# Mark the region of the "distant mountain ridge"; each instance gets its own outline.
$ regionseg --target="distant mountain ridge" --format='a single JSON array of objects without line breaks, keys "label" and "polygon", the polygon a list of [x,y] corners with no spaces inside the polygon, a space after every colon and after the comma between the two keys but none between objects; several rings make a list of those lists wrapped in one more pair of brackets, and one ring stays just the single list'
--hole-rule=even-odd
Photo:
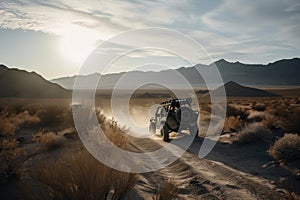
[{"label": "distant mountain ridge", "polygon": [[[229,62],[223,59],[217,61],[209,65],[198,64],[192,67],[182,67],[175,70],[182,74],[190,83],[194,87],[204,86],[205,82],[197,70],[197,69],[204,68],[209,69],[215,63],[223,79],[224,83],[231,81],[246,85],[255,85],[278,86],[300,86],[300,80],[299,76],[300,72],[300,58],[294,58],[292,59],[283,59],[266,65],[260,64],[245,64],[238,62]],[[125,83],[129,86],[135,86],[138,81],[145,80],[150,80],[154,82],[161,82],[161,80],[171,85],[178,86],[183,85],[183,83],[174,79],[174,70],[164,70],[159,72],[147,71],[148,72],[138,71],[134,71],[126,72],[127,80],[129,81]],[[99,84],[102,88],[112,88],[125,73],[125,72],[120,72],[122,73],[108,74],[102,76],[98,73],[85,76],[79,76],[83,82],[82,89],[88,89],[94,87],[89,83],[97,81],[101,76],[101,80]],[[50,80],[54,83],[56,83],[68,89],[72,89],[74,81],[77,76],[66,77]]]},{"label": "distant mountain ridge", "polygon": [[224,82],[232,81],[248,85],[279,85],[283,86],[285,85],[300,86],[300,81],[299,77],[300,69],[300,58],[294,58],[292,59],[286,59],[280,60],[270,63],[266,65],[258,64],[244,64],[239,62],[231,63],[224,60],[220,60],[216,62],[217,67],[222,75]]},{"label": "distant mountain ridge", "polygon": [[4,65],[0,65],[0,97],[7,97],[30,98],[51,98],[70,97],[71,93],[59,85],[48,81],[38,74],[34,72],[28,72],[24,70],[20,70],[15,68],[9,68]]},{"label": "distant mountain ridge", "polygon": [[216,89],[217,90],[212,91],[212,94],[217,96],[222,95],[223,95],[223,90],[224,88],[226,92],[226,96],[231,97],[277,97],[281,95],[276,94],[263,90],[255,88],[243,86],[239,84],[232,81],[230,81]]}]

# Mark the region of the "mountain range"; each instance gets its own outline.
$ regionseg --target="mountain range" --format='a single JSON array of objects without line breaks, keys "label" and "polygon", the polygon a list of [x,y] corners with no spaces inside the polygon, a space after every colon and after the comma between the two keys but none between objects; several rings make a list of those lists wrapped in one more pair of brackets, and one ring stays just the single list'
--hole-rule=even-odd
[{"label": "mountain range", "polygon": [[8,97],[31,98],[52,98],[69,97],[71,96],[71,92],[65,89],[59,85],[48,81],[38,74],[34,72],[28,72],[24,70],[15,69],[9,68],[3,65],[0,65],[0,97]]},{"label": "mountain range", "polygon": [[209,65],[198,64],[192,67],[182,67],[175,70],[165,70],[157,72],[149,71],[146,72],[142,71],[134,71],[102,75],[98,73],[84,76],[80,75],[81,76],[64,77],[51,80],[52,82],[60,85],[67,89],[73,89],[74,80],[79,77],[81,81],[81,89],[89,89],[94,87],[90,84],[96,82],[101,77],[98,87],[98,89],[109,89],[114,87],[116,83],[120,80],[122,76],[126,74],[126,86],[131,87],[144,80],[150,80],[155,83],[162,82],[177,87],[184,85],[183,81],[177,80],[174,78],[177,71],[184,76],[190,83],[194,87],[201,87],[205,86],[205,82],[197,70],[202,68],[208,71],[212,69],[212,65],[215,64],[220,72],[224,83],[232,81],[245,85],[274,86],[300,86],[300,80],[299,76],[300,72],[300,58],[295,58],[291,59],[285,59],[264,65],[262,64],[245,64],[238,62],[229,62],[223,59],[217,61]]},{"label": "mountain range", "polygon": [[[224,86],[228,96],[275,96],[277,95],[261,90],[244,86],[242,85],[257,85],[280,86],[300,86],[300,79],[298,78],[300,70],[300,58],[293,58],[274,62],[267,65],[253,65],[238,63],[231,63],[224,60],[220,60],[215,63],[222,75],[224,82],[228,82]],[[9,68],[0,64],[0,97],[40,98],[51,98],[70,97],[72,92],[67,89],[72,89],[75,78],[80,78],[84,84],[80,88],[87,89],[91,88],[91,79],[94,83],[101,76],[100,84],[102,88],[111,89],[121,78],[125,73],[106,74],[102,76],[97,73],[85,76],[75,76],[56,79],[51,82],[45,79],[40,75],[34,72],[29,72],[15,68]],[[178,72],[183,75],[194,87],[204,85],[204,81],[198,73],[196,68],[204,67],[208,70],[211,65],[199,65],[192,67],[184,67],[174,70],[166,70],[158,72],[152,72],[132,71],[126,73],[126,85],[135,86],[137,82],[144,80],[152,80],[153,83],[162,81],[171,85],[180,87],[182,83],[173,76]],[[204,94],[208,92],[207,90],[201,90],[198,94]],[[217,95],[219,89],[212,91]],[[157,87],[154,83],[150,88]]]}]

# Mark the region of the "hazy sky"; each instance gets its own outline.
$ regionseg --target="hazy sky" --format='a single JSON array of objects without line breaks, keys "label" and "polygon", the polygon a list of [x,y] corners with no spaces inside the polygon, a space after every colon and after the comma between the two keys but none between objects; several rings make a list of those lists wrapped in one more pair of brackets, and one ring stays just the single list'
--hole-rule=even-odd
[{"label": "hazy sky", "polygon": [[[299,57],[300,47],[300,0],[255,0],[251,1],[237,0],[222,0],[209,1],[199,0],[172,0],[168,1],[158,0],[151,1],[139,0],[122,1],[118,0],[111,1],[107,0],[12,0],[2,1],[0,3],[0,62],[9,66],[21,68],[31,71],[36,71],[48,79],[69,75],[77,74],[81,64],[93,49],[104,40],[122,32],[133,28],[154,27],[170,28],[188,35],[204,46],[214,61],[223,58],[230,61],[238,61],[248,63],[267,63],[283,58]],[[115,71],[125,71],[130,69],[131,61],[128,59],[116,66]],[[171,59],[169,63],[170,67],[177,67],[183,65],[180,61]],[[152,55],[158,59],[169,59],[164,53],[160,55]],[[147,54],[149,60],[151,55]]]}]

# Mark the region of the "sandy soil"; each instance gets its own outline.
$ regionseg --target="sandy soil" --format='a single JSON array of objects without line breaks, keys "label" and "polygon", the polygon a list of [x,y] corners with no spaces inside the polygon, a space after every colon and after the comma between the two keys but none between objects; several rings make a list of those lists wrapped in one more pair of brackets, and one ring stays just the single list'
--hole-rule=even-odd
[{"label": "sandy soil", "polygon": [[[185,154],[179,159],[170,165],[163,169],[155,172],[141,174],[139,182],[135,188],[141,199],[147,199],[152,197],[156,187],[163,179],[172,178],[180,188],[179,195],[179,199],[284,199],[284,190],[279,188],[275,179],[280,177],[275,173],[282,173],[283,177],[289,175],[275,168],[273,170],[267,169],[263,169],[260,162],[265,159],[248,159],[242,149],[232,148],[225,144],[218,143],[212,152],[204,159],[198,158],[198,153],[202,140],[198,137]],[[166,144],[156,137],[152,139],[131,138],[132,147],[135,151],[144,152],[154,151]]]}]

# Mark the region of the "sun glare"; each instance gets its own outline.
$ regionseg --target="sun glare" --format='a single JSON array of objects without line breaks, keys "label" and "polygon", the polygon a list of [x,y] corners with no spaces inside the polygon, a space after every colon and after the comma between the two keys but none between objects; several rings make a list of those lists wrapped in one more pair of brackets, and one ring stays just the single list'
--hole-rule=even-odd
[{"label": "sun glare", "polygon": [[98,36],[96,31],[91,30],[80,27],[69,25],[70,26],[65,26],[62,30],[61,44],[60,48],[63,55],[68,61],[74,64],[82,64],[84,61],[88,56],[96,47],[97,40]]}]

